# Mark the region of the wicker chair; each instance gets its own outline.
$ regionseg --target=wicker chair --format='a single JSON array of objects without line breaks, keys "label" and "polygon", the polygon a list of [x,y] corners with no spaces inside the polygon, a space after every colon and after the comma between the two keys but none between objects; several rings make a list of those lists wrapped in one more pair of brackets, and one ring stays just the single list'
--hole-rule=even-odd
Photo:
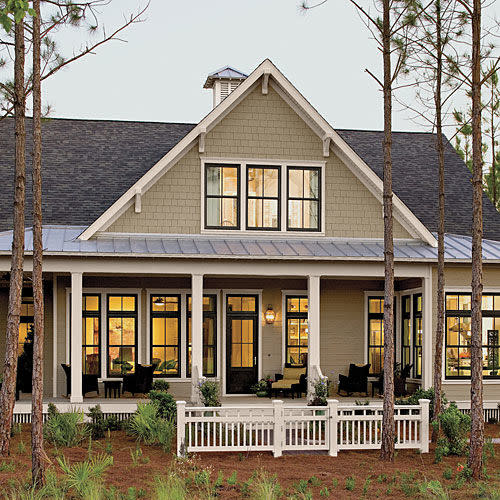
[{"label": "wicker chair", "polygon": [[[82,374],[82,394],[84,395],[90,392],[97,392],[99,395],[98,378],[98,374]],[[61,364],[62,367],[66,375],[67,387],[67,396],[71,395],[71,368],[69,364]]]}]

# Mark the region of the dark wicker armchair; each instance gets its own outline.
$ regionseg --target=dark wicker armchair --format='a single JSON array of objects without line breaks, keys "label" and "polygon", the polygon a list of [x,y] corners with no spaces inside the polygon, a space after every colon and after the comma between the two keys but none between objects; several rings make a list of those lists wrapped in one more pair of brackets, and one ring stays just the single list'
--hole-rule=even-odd
[{"label": "dark wicker armchair", "polygon": [[349,396],[356,392],[360,393],[364,392],[368,397],[368,379],[370,364],[360,366],[350,363],[348,376],[340,374],[339,379],[338,393],[340,396],[340,391],[344,391]]},{"label": "dark wicker armchair", "polygon": [[137,364],[134,373],[125,375],[123,377],[123,388],[122,392],[126,391],[131,392],[134,397],[136,393],[146,394],[151,391],[153,380],[153,374],[156,364],[146,365]]},{"label": "dark wicker armchair", "polygon": [[[98,380],[98,376],[95,374],[82,374],[82,395],[91,392],[96,392],[99,394]],[[71,368],[69,364],[61,364],[62,367],[66,375],[67,387],[67,392],[68,397],[71,393]]]}]

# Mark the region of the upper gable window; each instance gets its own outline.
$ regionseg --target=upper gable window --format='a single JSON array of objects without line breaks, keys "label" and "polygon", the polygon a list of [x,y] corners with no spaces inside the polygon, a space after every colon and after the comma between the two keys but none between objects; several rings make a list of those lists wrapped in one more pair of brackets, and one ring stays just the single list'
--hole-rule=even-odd
[{"label": "upper gable window", "polygon": [[207,164],[205,172],[205,228],[210,229],[239,229],[240,225],[239,217],[240,183],[240,170],[239,165],[219,165]]},{"label": "upper gable window", "polygon": [[287,197],[288,199],[288,216],[287,229],[294,231],[320,231],[320,208],[321,204],[320,195],[321,190],[320,183],[320,169],[312,167],[288,167]]},{"label": "upper gable window", "polygon": [[304,232],[316,233],[322,230],[324,204],[322,191],[324,182],[324,163],[317,162],[302,165],[285,162],[264,161],[257,163],[253,161],[237,161],[213,159],[202,163],[203,222],[202,230],[240,230],[244,232],[270,231],[279,232]]},{"label": "upper gable window", "polygon": [[280,171],[279,167],[256,166],[247,166],[247,205],[246,209],[247,217],[247,229],[270,230],[280,230]]}]

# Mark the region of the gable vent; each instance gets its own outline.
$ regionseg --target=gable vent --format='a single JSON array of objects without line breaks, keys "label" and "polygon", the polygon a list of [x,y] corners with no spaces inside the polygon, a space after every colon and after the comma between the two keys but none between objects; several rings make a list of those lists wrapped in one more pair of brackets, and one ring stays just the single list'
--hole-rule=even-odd
[{"label": "gable vent", "polygon": [[213,107],[215,107],[221,102],[247,78],[247,75],[231,67],[227,66],[212,73],[208,76],[203,88],[212,89],[213,91]]}]

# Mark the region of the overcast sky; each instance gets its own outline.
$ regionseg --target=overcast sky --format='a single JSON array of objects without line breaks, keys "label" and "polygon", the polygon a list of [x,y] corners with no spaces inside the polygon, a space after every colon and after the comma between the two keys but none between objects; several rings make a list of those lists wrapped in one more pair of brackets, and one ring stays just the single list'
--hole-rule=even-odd
[{"label": "overcast sky", "polygon": [[[339,128],[382,129],[383,124],[381,94],[365,67],[380,75],[381,59],[374,42],[356,13],[347,0],[331,0],[327,4],[304,15],[298,9],[299,0],[152,0],[143,22],[131,27],[122,35],[127,42],[113,41],[54,76],[44,85],[45,101],[53,106],[52,116],[57,117],[186,122],[198,122],[211,108],[211,91],[202,89],[207,74],[223,66],[230,65],[249,74],[264,58],[270,58],[274,63],[333,126]],[[114,0],[102,15],[108,32],[123,20],[123,14],[137,9],[145,0]],[[411,121],[406,113],[395,109],[394,130],[423,130],[422,126]],[[78,32],[73,31],[59,38],[62,46],[79,45]]]}]

